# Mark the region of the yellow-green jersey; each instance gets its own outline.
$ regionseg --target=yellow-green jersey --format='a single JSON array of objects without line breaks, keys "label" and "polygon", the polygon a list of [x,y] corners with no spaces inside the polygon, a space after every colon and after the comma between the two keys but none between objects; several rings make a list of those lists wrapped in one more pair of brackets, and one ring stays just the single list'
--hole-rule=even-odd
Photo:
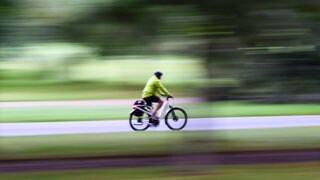
[{"label": "yellow-green jersey", "polygon": [[148,81],[146,85],[143,90],[142,97],[143,98],[144,98],[156,95],[157,94],[163,93],[167,96],[171,95],[170,94],[166,88],[163,85],[160,80],[156,76],[152,76]]}]

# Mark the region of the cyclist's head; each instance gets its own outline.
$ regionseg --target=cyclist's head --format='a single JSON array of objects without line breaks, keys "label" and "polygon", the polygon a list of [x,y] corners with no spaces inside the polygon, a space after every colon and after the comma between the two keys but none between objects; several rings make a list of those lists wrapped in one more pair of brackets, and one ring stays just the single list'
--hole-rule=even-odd
[{"label": "cyclist's head", "polygon": [[163,74],[161,71],[155,71],[154,74],[158,79],[162,79],[161,78]]}]

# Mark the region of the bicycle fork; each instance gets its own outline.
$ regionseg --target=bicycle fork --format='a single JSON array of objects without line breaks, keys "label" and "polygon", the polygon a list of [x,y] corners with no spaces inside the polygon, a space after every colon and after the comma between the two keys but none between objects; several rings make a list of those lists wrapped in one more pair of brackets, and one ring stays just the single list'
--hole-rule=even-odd
[{"label": "bicycle fork", "polygon": [[[178,117],[175,113],[175,111],[172,111],[173,120],[176,122],[176,120],[177,122],[179,118]],[[169,108],[170,110],[174,108],[173,106],[169,105]]]}]

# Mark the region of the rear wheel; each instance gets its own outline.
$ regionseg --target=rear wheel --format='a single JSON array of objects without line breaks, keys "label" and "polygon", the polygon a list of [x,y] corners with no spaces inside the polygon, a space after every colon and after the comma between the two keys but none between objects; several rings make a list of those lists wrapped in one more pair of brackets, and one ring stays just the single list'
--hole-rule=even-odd
[{"label": "rear wheel", "polygon": [[177,107],[173,107],[175,108],[170,109],[168,113],[166,114],[165,118],[165,122],[168,127],[172,130],[180,130],[184,128],[186,126],[188,117],[187,116],[186,112],[182,109]]},{"label": "rear wheel", "polygon": [[134,114],[130,114],[129,121],[129,123],[132,129],[136,131],[143,131],[147,129],[148,129],[149,125],[149,118],[147,114],[145,113],[144,112],[142,116],[135,116]]}]

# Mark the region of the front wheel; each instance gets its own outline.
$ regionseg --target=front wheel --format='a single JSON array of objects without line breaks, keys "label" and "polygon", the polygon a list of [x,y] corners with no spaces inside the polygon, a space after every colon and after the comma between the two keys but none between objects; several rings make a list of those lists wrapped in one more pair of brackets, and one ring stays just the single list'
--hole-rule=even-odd
[{"label": "front wheel", "polygon": [[148,129],[149,125],[149,117],[145,114],[147,113],[143,113],[143,115],[141,116],[136,116],[132,113],[131,112],[129,119],[129,123],[132,129],[136,131],[143,131],[147,129]]},{"label": "front wheel", "polygon": [[170,109],[166,115],[165,118],[165,122],[168,127],[172,130],[180,130],[184,128],[186,126],[188,117],[186,113],[183,109],[177,107],[173,107],[175,108]]}]

